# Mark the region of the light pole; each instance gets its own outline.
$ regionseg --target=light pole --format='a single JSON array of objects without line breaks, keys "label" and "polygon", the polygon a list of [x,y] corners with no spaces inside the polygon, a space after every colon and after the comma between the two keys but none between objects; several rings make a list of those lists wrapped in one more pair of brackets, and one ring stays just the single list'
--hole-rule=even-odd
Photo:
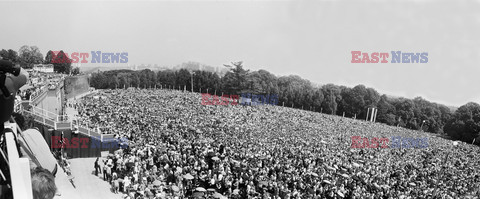
[{"label": "light pole", "polygon": [[423,120],[421,126],[421,130],[423,133],[423,126],[426,121],[427,120]]}]

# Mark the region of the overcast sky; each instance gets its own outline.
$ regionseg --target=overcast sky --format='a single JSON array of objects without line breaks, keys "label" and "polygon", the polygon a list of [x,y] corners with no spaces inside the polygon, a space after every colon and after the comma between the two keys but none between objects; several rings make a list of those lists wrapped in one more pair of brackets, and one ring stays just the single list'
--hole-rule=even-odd
[{"label": "overcast sky", "polygon": [[[23,45],[34,45],[39,47],[45,57],[47,50],[63,50],[68,53],[97,51],[108,52],[128,52],[128,64],[157,64],[161,66],[173,66],[190,60],[213,66],[218,66],[235,61],[244,61],[245,68],[253,70],[264,69],[276,75],[294,74],[318,84],[332,83],[351,87],[360,84],[377,89],[380,93],[411,98],[418,96],[447,105],[459,106],[471,101],[480,103],[480,1],[386,1],[224,1],[152,1],[140,2],[82,1],[48,2],[42,1],[0,2],[0,48],[18,50]],[[389,52],[396,49],[405,52],[428,52],[428,63],[420,64],[351,64],[351,51],[368,52]]]}]

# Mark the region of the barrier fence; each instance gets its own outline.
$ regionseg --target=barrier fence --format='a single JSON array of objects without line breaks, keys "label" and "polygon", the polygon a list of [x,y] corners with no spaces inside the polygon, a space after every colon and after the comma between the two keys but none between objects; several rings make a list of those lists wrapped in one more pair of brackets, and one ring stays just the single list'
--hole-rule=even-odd
[{"label": "barrier fence", "polygon": [[89,136],[100,137],[102,142],[104,137],[107,138],[112,138],[115,136],[112,134],[102,134],[97,131],[84,126],[78,125],[73,125],[73,123],[68,115],[59,115],[37,107],[33,106],[31,111],[23,109],[19,106],[20,112],[28,114],[33,117],[34,121],[46,126],[55,130],[74,130],[75,133],[80,133]]}]

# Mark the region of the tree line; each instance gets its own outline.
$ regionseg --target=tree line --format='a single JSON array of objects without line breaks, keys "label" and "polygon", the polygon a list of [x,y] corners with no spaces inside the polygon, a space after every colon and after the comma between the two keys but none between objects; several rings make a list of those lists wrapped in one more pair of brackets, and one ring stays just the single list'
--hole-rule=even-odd
[{"label": "tree line", "polygon": [[165,70],[155,72],[147,69],[142,71],[118,70],[93,73],[90,82],[91,86],[100,89],[107,89],[135,87],[140,88],[165,88],[191,91],[192,79],[194,92],[208,93],[216,95],[250,93],[267,95],[276,93],[279,97],[279,105],[359,119],[366,119],[368,108],[373,107],[378,108],[377,121],[389,125],[440,134],[446,134],[455,139],[471,142],[476,139],[475,143],[480,143],[480,105],[472,102],[460,107],[454,112],[447,106],[429,101],[420,97],[410,99],[399,97],[392,97],[379,93],[373,88],[368,88],[363,85],[358,85],[353,88],[331,84],[319,86],[314,85],[310,81],[294,75],[278,77],[265,70],[253,71],[245,70],[242,62],[235,62],[224,66],[230,69],[222,78],[217,73],[198,70],[188,70],[184,68],[179,70]]},{"label": "tree line", "polygon": [[5,60],[8,60],[16,64],[18,64],[23,68],[27,69],[31,69],[36,64],[53,64],[55,72],[60,73],[67,74],[71,74],[75,75],[80,73],[80,69],[78,67],[72,68],[72,60],[62,51],[55,53],[52,51],[50,49],[44,59],[42,54],[37,46],[32,46],[24,45],[19,49],[18,54],[16,50],[8,49],[10,50],[2,49],[0,52],[0,57]]}]

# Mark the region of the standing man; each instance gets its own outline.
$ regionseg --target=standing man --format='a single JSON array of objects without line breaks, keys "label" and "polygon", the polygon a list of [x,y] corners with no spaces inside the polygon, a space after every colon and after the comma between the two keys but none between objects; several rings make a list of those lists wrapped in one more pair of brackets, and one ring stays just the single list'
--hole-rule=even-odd
[{"label": "standing man", "polygon": [[103,179],[105,182],[107,175],[106,177],[107,174],[106,169],[107,171],[107,167],[106,160],[103,160]]},{"label": "standing man", "polygon": [[98,172],[100,171],[101,173],[99,162],[98,164],[99,158],[98,156],[94,164],[95,171],[95,175],[98,176]]}]

